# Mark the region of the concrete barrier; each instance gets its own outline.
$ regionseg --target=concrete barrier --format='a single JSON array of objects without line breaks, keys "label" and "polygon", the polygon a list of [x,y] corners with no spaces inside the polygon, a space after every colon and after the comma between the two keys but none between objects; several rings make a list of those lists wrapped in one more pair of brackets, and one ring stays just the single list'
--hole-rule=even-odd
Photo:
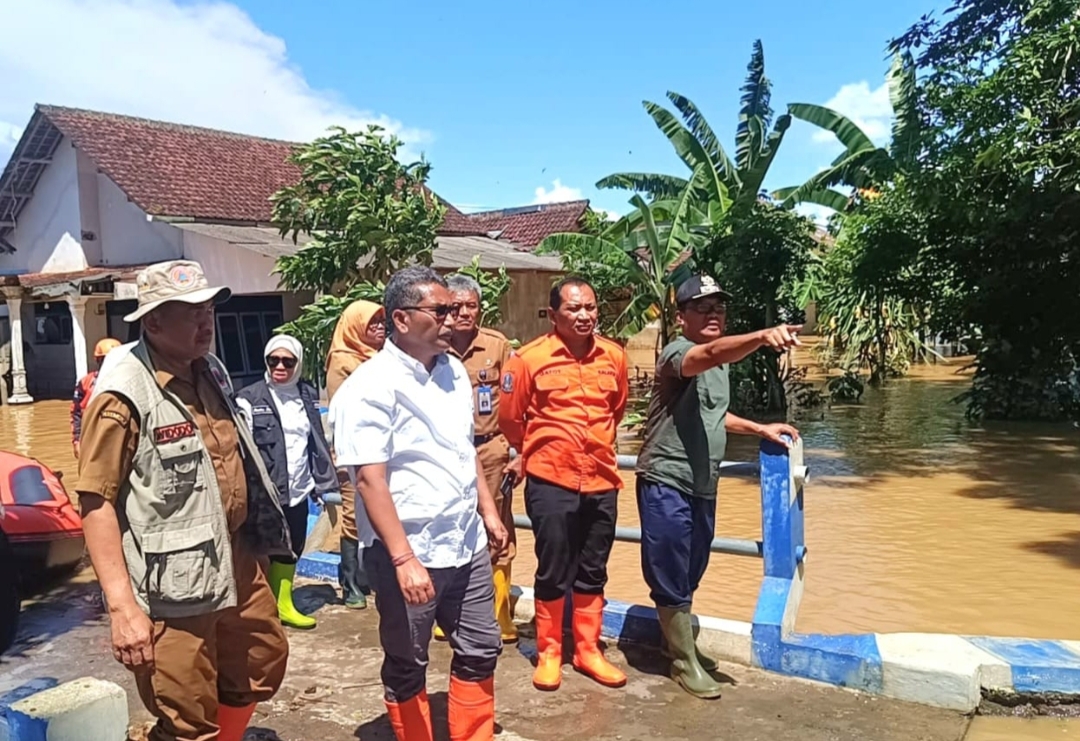
[{"label": "concrete barrier", "polygon": [[0,723],[0,739],[6,737],[5,741],[126,741],[129,715],[126,694],[123,688],[113,683],[91,678],[81,678],[31,695],[0,709],[6,728]]}]

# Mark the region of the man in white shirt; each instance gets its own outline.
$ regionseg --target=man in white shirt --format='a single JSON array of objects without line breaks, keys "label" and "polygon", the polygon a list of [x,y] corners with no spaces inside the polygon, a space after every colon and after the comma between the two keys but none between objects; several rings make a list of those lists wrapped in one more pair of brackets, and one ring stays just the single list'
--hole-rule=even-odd
[{"label": "man in white shirt", "polygon": [[357,487],[357,525],[365,566],[375,590],[384,660],[381,671],[388,713],[398,741],[429,741],[433,738],[425,682],[433,623],[439,624],[453,650],[448,708],[451,741],[492,741],[494,730],[493,674],[502,643],[495,617],[490,549],[500,553],[509,540],[473,448],[474,401],[470,379],[461,362],[447,355],[456,311],[444,280],[430,268],[413,267],[400,270],[388,281],[384,301],[389,337],[382,351],[351,374],[334,396],[329,411],[338,466],[347,468]]}]

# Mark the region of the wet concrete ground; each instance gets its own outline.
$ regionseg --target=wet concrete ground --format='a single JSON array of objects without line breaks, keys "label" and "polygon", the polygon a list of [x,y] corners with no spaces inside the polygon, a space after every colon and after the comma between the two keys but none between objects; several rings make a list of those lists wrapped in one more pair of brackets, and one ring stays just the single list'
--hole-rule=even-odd
[{"label": "wet concrete ground", "polygon": [[[529,655],[535,651],[534,642],[525,636],[519,646],[506,647],[496,678],[498,739],[509,741],[688,739],[838,741],[959,741],[966,731],[969,719],[956,713],[876,698],[818,684],[778,677],[737,665],[722,666],[729,687],[720,701],[705,702],[687,696],[666,677],[666,662],[652,650],[628,646],[622,651],[609,647],[608,655],[628,672],[631,681],[621,690],[605,689],[565,667],[563,687],[556,693],[540,693],[531,688]],[[380,656],[375,609],[355,613],[343,609],[332,586],[311,582],[297,587],[298,601],[304,611],[315,611],[321,622],[312,632],[290,632],[292,653],[285,685],[274,700],[259,706],[246,741],[392,741],[393,735],[385,717],[379,675]],[[138,700],[129,674],[110,657],[108,625],[90,571],[24,606],[19,642],[0,663],[0,697],[46,687],[87,675],[116,682],[128,691],[135,740],[150,719]],[[445,729],[446,686],[450,652],[444,645],[434,646],[428,684],[437,728]]]}]

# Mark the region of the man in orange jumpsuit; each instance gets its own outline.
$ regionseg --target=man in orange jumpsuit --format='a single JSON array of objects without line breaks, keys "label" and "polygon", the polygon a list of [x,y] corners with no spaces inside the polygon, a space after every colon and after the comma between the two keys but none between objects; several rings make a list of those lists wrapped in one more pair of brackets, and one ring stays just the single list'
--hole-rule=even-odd
[{"label": "man in orange jumpsuit", "polygon": [[79,459],[80,449],[80,441],[83,413],[89,403],[101,367],[107,354],[121,344],[118,340],[111,338],[104,338],[97,343],[94,350],[94,357],[97,367],[78,380],[75,387],[71,409],[71,422],[73,451],[75,458]]},{"label": "man in orange jumpsuit", "polygon": [[558,283],[551,291],[550,308],[553,331],[526,345],[508,360],[501,383],[500,426],[510,445],[521,452],[521,470],[526,478],[525,505],[533,527],[537,565],[534,587],[538,660],[532,683],[539,689],[554,690],[561,684],[562,631],[565,595],[572,589],[574,648],[573,667],[606,686],[624,686],[627,676],[606,660],[599,647],[608,558],[613,544],[617,513],[617,495],[622,486],[617,467],[614,437],[627,405],[628,379],[626,354],[618,344],[595,334],[598,312],[595,290],[583,279],[568,278]]}]

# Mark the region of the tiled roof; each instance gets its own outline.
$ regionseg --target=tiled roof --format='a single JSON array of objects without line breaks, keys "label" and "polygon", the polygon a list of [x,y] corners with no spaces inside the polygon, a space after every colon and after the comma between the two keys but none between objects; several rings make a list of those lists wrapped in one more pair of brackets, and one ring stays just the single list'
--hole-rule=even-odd
[{"label": "tiled roof", "polygon": [[298,180],[300,170],[286,161],[296,144],[196,127],[91,111],[40,105],[39,110],[107,175],[144,211],[153,215],[182,216],[201,219],[269,222],[271,212],[270,196],[277,190]]},{"label": "tiled roof", "polygon": [[[301,171],[286,160],[298,144],[205,128],[92,111],[39,104],[37,110],[97,165],[137,205],[150,215],[194,218],[194,220],[269,223],[271,215],[270,197],[276,190],[296,182]],[[439,197],[447,212],[440,234],[451,236],[472,236],[499,233],[498,239],[526,249],[534,247],[551,233],[578,230],[578,221],[589,203],[585,200],[465,214]]]},{"label": "tiled roof", "polygon": [[25,273],[17,275],[3,276],[3,284],[13,286],[17,285],[23,288],[39,288],[44,286],[59,285],[109,279],[131,279],[147,265],[127,265],[129,266],[89,267],[79,271],[56,273]]},{"label": "tiled roof", "polygon": [[[474,256],[479,258],[481,268],[493,270],[503,266],[509,270],[530,270],[561,272],[561,261],[557,257],[537,255],[517,249],[511,244],[476,235],[439,235],[434,252],[432,266],[437,269],[454,270],[468,264]],[[291,238],[281,238],[277,229],[270,227],[246,226],[200,223],[176,223],[176,227],[184,231],[195,233],[247,249],[274,259],[294,254],[311,240],[301,235],[295,245]]]},{"label": "tiled roof", "polygon": [[467,230],[460,233],[479,234],[499,233],[497,239],[511,242],[522,248],[533,248],[549,235],[561,232],[580,232],[579,222],[588,205],[587,199],[569,202],[538,205],[468,214],[463,222],[459,220],[452,226],[448,218],[444,231],[457,227]]}]

